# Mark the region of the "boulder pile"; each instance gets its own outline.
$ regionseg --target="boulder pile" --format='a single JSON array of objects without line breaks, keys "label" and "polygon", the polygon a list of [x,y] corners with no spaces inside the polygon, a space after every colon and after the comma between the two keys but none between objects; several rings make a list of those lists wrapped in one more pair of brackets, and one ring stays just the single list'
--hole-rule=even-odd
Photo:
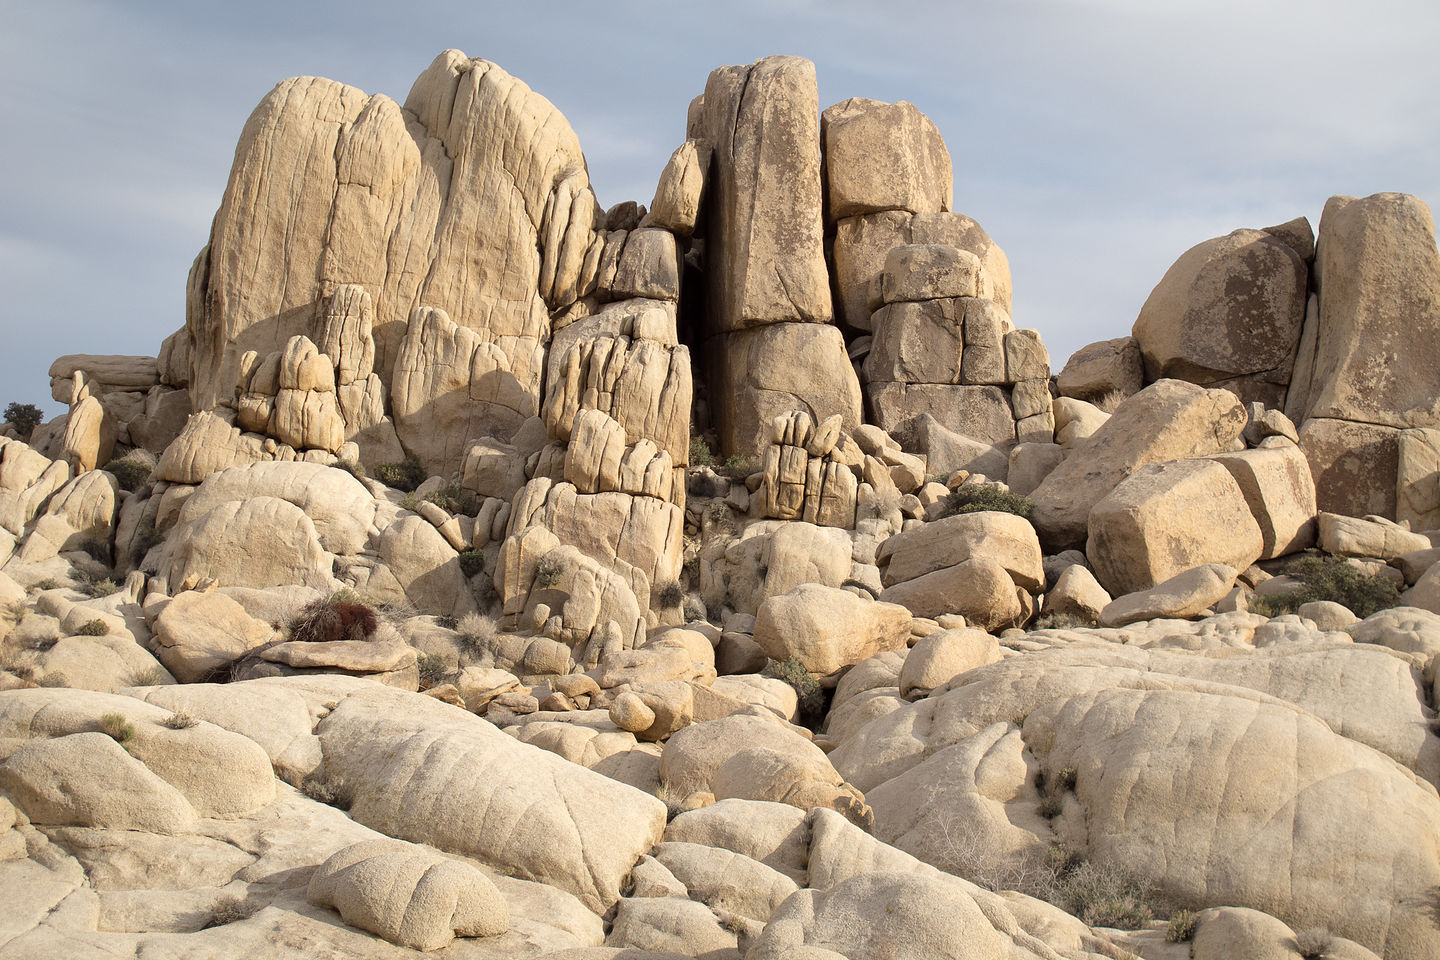
[{"label": "boulder pile", "polygon": [[1424,960],[1440,955],[1440,738],[1435,733],[1440,679],[1440,257],[1429,212],[1413,196],[1332,197],[1315,234],[1305,219],[1205,241],[1177,259],[1140,310],[1131,336],[1085,346],[1055,375],[1040,333],[1013,323],[1011,270],[1000,246],[955,206],[950,156],[937,128],[911,104],[850,99],[821,111],[813,63],[782,56],[712,72],[649,202],[599,206],[576,133],[552,104],[495,64],[446,50],[421,74],[403,103],[313,76],[282,81],[246,122],[210,237],[189,271],[184,325],[151,356],[68,355],[49,371],[63,416],[0,441],[0,956],[408,956],[789,960],[1319,957]]}]

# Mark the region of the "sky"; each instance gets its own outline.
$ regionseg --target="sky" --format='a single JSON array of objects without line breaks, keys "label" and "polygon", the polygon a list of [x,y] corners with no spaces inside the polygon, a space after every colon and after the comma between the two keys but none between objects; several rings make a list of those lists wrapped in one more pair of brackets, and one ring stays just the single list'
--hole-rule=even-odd
[{"label": "sky", "polygon": [[784,53],[816,61],[821,108],[852,96],[911,101],[936,122],[954,165],[954,209],[978,220],[1011,259],[1015,324],[1040,330],[1057,372],[1071,353],[1089,342],[1126,335],[1150,290],[1180,253],[1208,237],[1307,216],[1315,227],[1329,195],[1400,191],[1440,204],[1440,5],[1431,0],[1264,2],[1260,0],[985,0],[978,2],[795,0],[540,2],[407,2],[0,0],[0,378],[0,402],[37,402],[51,415],[64,410],[49,398],[48,366],[66,353],[155,354],[163,338],[183,325],[185,274],[208,236],[245,118],[276,81],[293,75],[322,75],[403,101],[415,77],[448,46],[495,61],[556,104],[578,132],[600,202],[649,201],[665,160],[684,139],[686,108],[713,68]]}]

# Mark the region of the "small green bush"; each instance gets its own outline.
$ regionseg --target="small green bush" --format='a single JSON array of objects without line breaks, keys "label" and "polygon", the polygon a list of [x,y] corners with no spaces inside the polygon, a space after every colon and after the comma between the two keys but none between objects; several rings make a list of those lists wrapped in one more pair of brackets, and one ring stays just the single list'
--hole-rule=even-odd
[{"label": "small green bush", "polygon": [[563,563],[559,558],[548,554],[539,560],[536,567],[535,584],[542,589],[553,587],[558,584],[563,573]]},{"label": "small green bush", "polygon": [[760,469],[759,461],[753,457],[747,457],[740,454],[732,454],[721,463],[718,472],[732,480],[739,481],[743,480]]},{"label": "small green bush", "polygon": [[697,466],[712,467],[716,466],[716,458],[705,439],[701,436],[693,436],[690,441],[689,448],[689,465],[693,467]]},{"label": "small green bush", "polygon": [[482,550],[467,550],[459,554],[459,561],[462,572],[467,579],[483,572],[484,568],[484,554]]},{"label": "small green bush", "polygon": [[427,474],[417,457],[411,456],[400,462],[381,463],[375,466],[374,476],[378,481],[403,492],[412,492],[427,479]]},{"label": "small green bush", "polygon": [[1300,606],[1310,601],[1332,601],[1344,605],[1362,620],[1381,610],[1400,605],[1403,600],[1394,582],[1382,576],[1368,576],[1339,558],[1310,555],[1292,562],[1286,572],[1302,580],[1304,584],[1283,594],[1256,597],[1251,610],[1264,616],[1271,617],[1297,612]]},{"label": "small green bush", "polygon": [[119,590],[119,586],[112,580],[108,578],[103,578],[99,580],[90,580],[83,585],[83,590],[94,598],[101,598],[113,595]]},{"label": "small green bush", "polygon": [[398,504],[402,509],[412,512],[418,512],[421,500],[412,493],[408,493],[401,498]]},{"label": "small green bush", "polygon": [[763,676],[780,679],[795,689],[798,697],[799,719],[802,724],[813,729],[823,721],[825,712],[825,695],[818,679],[807,670],[802,661],[793,657],[783,661],[771,661],[762,672]]},{"label": "small green bush", "polygon": [[426,494],[423,499],[435,504],[450,513],[472,515],[478,513],[480,505],[478,495],[455,484],[451,484]]},{"label": "small green bush", "polygon": [[1307,960],[1314,960],[1323,956],[1329,949],[1333,942],[1333,937],[1326,929],[1319,927],[1313,927],[1299,932],[1296,936],[1296,950]]},{"label": "small green bush", "polygon": [[1030,520],[1035,504],[1027,497],[979,484],[964,484],[952,491],[944,500],[944,506],[939,514],[940,518],[963,514],[992,511],[1010,513]]},{"label": "small green bush", "polygon": [[1166,941],[1173,943],[1181,943],[1193,939],[1197,922],[1197,917],[1195,913],[1187,909],[1178,910],[1170,919],[1166,931]]},{"label": "small green bush", "polygon": [[133,739],[135,732],[134,726],[120,713],[107,713],[100,719],[100,732],[104,733],[122,745]]},{"label": "small green bush", "polygon": [[420,686],[422,690],[431,688],[444,680],[449,673],[449,668],[444,658],[438,655],[426,653],[420,655],[417,660],[417,666],[419,673]]},{"label": "small green bush", "polygon": [[123,456],[112,460],[102,468],[114,475],[121,489],[131,492],[141,489],[149,480],[157,464],[155,455],[142,448],[136,448]]},{"label": "small green bush", "polygon": [[62,588],[65,585],[60,581],[54,578],[46,577],[32,584],[29,588],[30,592],[40,592]]},{"label": "small green bush", "polygon": [[24,404],[17,402],[10,402],[6,408],[4,415],[4,420],[13,426],[22,441],[28,441],[32,436],[35,429],[43,420],[43,412],[39,407],[33,404]]},{"label": "small green bush", "polygon": [[344,471],[350,474],[357,479],[364,479],[366,476],[365,468],[358,461],[345,459],[337,459],[331,466]]},{"label": "small green bush", "polygon": [[105,620],[97,618],[89,621],[79,627],[75,635],[96,637],[108,635],[110,631],[109,625]]},{"label": "small green bush", "polygon": [[200,721],[192,716],[182,711],[176,711],[160,721],[162,725],[170,729],[179,730],[192,728],[198,725]]},{"label": "small green bush", "polygon": [[163,542],[163,538],[156,529],[154,519],[150,517],[144,517],[138,524],[133,541],[134,554],[142,559],[153,548]]}]

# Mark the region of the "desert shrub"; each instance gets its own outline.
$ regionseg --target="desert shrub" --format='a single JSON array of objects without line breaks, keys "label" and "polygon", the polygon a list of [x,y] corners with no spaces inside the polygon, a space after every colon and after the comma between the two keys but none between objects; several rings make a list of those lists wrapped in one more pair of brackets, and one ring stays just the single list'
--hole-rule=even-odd
[{"label": "desert shrub", "polygon": [[350,474],[357,479],[364,479],[366,476],[365,468],[358,461],[346,459],[337,459],[331,466],[344,471]]},{"label": "desert shrub", "polygon": [[465,577],[470,578],[482,573],[484,569],[484,554],[482,550],[472,550],[460,552],[459,557],[460,568]]},{"label": "desert shrub", "polygon": [[379,615],[375,609],[362,601],[351,591],[340,591],[328,598],[313,601],[305,605],[290,623],[290,639],[303,642],[329,642],[341,640],[364,640],[373,635],[379,625]]},{"label": "desert shrub", "polygon": [[37,652],[46,652],[53,648],[57,643],[59,638],[54,636],[46,637],[35,637],[30,640],[28,644],[28,648]]},{"label": "desert shrub", "polygon": [[157,686],[165,684],[173,678],[161,667],[156,666],[147,669],[134,672],[127,677],[125,685],[134,687]]},{"label": "desert shrub", "polygon": [[469,646],[477,648],[486,648],[500,632],[494,619],[490,617],[472,613],[467,615],[460,620],[457,626],[457,631],[464,642]]},{"label": "desert shrub", "polygon": [[1166,931],[1166,941],[1173,943],[1181,943],[1193,939],[1197,922],[1196,913],[1187,909],[1183,909],[1176,912],[1169,920]]},{"label": "desert shrub", "polygon": [[701,436],[694,436],[690,439],[688,460],[690,466],[714,467],[716,463],[716,458],[705,439]]},{"label": "desert shrub", "polygon": [[941,518],[962,514],[991,511],[1011,513],[1029,520],[1034,510],[1034,503],[1027,497],[981,484],[964,484],[952,491],[944,500],[944,506],[939,514]]},{"label": "desert shrub", "polygon": [[50,672],[40,677],[36,682],[38,686],[52,688],[65,688],[69,686],[70,682],[66,673],[58,672]]},{"label": "desert shrub", "polygon": [[109,625],[105,620],[97,618],[89,621],[80,626],[75,635],[96,637],[107,635],[110,631]]},{"label": "desert shrub", "polygon": [[82,586],[82,590],[94,598],[101,598],[113,595],[119,590],[119,586],[110,578],[104,578],[97,580],[87,580]]},{"label": "desert shrub", "polygon": [[133,739],[135,732],[134,726],[120,713],[107,713],[100,719],[100,732],[104,733],[122,745]]},{"label": "desert shrub", "polygon": [[1117,389],[1113,389],[1091,402],[1096,408],[1107,414],[1113,414],[1118,407],[1127,399],[1127,394]]},{"label": "desert shrub", "polygon": [[1059,816],[1063,811],[1063,799],[1061,795],[1055,794],[1048,794],[1042,797],[1037,809],[1038,814],[1047,819],[1053,819]]},{"label": "desert shrub", "polygon": [[423,499],[435,504],[450,513],[472,515],[478,513],[480,505],[478,495],[455,484],[451,484],[426,494]]},{"label": "desert shrub", "polygon": [[102,468],[114,475],[119,486],[126,491],[136,491],[143,487],[149,480],[157,464],[154,454],[142,448],[136,448],[123,456],[112,460]]},{"label": "desert shrub", "polygon": [[1068,910],[1089,925],[1133,930],[1145,926],[1154,918],[1154,911],[1148,902],[1150,892],[1146,884],[1132,872],[1116,864],[1101,864],[1088,861],[1079,864],[1065,872],[1058,882],[1057,892],[1060,900]]},{"label": "desert shrub", "polygon": [[156,529],[154,519],[150,517],[144,517],[137,526],[136,532],[133,541],[133,549],[136,556],[142,558],[153,548],[163,542],[163,538]]},{"label": "desert shrub", "polygon": [[671,581],[657,585],[653,595],[661,608],[674,608],[682,605],[684,598],[684,589],[678,581]]},{"label": "desert shrub", "polygon": [[1044,613],[1034,621],[1030,628],[1032,630],[1042,630],[1046,629],[1063,630],[1094,627],[1095,623],[1072,613]]},{"label": "desert shrub", "polygon": [[29,588],[30,592],[40,592],[49,590],[60,589],[65,585],[62,582],[54,578],[47,577],[33,583]]},{"label": "desert shrub", "polygon": [[1326,929],[1319,927],[1313,927],[1299,932],[1296,936],[1296,948],[1299,953],[1308,960],[1314,960],[1323,956],[1329,949],[1333,941],[1333,937]]},{"label": "desert shrub", "polygon": [[427,473],[417,458],[411,456],[402,461],[377,464],[373,475],[378,481],[403,492],[412,492],[427,479]]},{"label": "desert shrub", "polygon": [[5,615],[13,624],[17,625],[21,624],[28,615],[30,611],[28,605],[23,601],[13,601],[5,605]]},{"label": "desert shrub", "polygon": [[3,419],[14,427],[21,440],[28,441],[31,437],[35,428],[43,421],[43,412],[39,407],[33,404],[24,404],[17,402],[10,402],[6,408]]},{"label": "desert shrub", "polygon": [[1344,605],[1358,617],[1364,619],[1381,610],[1400,605],[1403,600],[1394,582],[1382,576],[1369,576],[1337,557],[1304,556],[1291,563],[1286,572],[1301,579],[1302,585],[1283,594],[1256,597],[1252,605],[1253,612],[1270,617],[1297,612],[1300,606],[1310,601],[1332,601]]},{"label": "desert shrub", "polygon": [[547,554],[537,562],[535,577],[535,585],[541,588],[550,588],[558,584],[563,573],[563,564],[560,558]]},{"label": "desert shrub", "polygon": [[200,721],[192,716],[182,711],[175,711],[160,721],[162,725],[170,729],[179,730],[192,728],[198,725]]},{"label": "desert shrub", "polygon": [[724,459],[720,466],[718,472],[732,480],[740,481],[745,479],[760,469],[760,464],[757,458],[744,456],[740,454],[734,454]]},{"label": "desert shrub", "polygon": [[[1050,855],[1010,856],[995,842],[995,837],[974,820],[942,808],[931,813],[937,838],[935,850],[939,858],[937,865],[952,873],[993,892],[1012,890],[1042,899],[1054,900],[1059,864]],[[1060,848],[1056,843],[1051,849]]]},{"label": "desert shrub", "polygon": [[448,666],[444,658],[438,655],[426,653],[420,655],[417,659],[417,665],[421,689],[427,689],[440,683],[446,678],[449,672]]},{"label": "desert shrub", "polygon": [[401,508],[413,512],[418,512],[421,500],[412,493],[408,493],[401,498],[398,504]]},{"label": "desert shrub", "polygon": [[257,912],[256,908],[250,907],[242,897],[231,895],[217,900],[211,909],[210,916],[203,929],[208,929],[226,925],[246,919]]},{"label": "desert shrub", "polygon": [[781,661],[770,661],[762,672],[763,676],[779,679],[791,686],[797,692],[800,722],[808,727],[815,728],[823,721],[825,712],[825,695],[818,679],[807,670],[802,661],[794,657]]},{"label": "desert shrub", "polygon": [[301,791],[311,799],[344,811],[349,809],[353,801],[352,792],[342,777],[331,778],[313,773],[304,779],[300,785]]}]

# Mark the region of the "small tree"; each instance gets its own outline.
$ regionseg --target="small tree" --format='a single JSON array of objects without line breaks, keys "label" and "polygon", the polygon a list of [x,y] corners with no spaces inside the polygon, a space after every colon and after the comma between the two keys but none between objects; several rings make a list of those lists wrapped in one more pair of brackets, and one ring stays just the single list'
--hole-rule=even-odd
[{"label": "small tree", "polygon": [[28,441],[31,437],[34,430],[43,420],[43,413],[39,407],[33,404],[23,404],[16,402],[11,402],[6,408],[4,416],[5,421],[13,426],[22,440]]}]

